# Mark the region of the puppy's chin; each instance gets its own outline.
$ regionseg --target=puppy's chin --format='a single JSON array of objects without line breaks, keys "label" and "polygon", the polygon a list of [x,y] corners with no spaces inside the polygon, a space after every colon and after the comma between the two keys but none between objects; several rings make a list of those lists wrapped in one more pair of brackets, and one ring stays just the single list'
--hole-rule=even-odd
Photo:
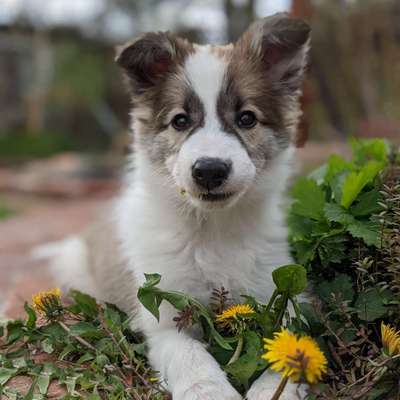
[{"label": "puppy's chin", "polygon": [[186,198],[194,207],[203,211],[208,211],[210,212],[219,210],[228,209],[234,206],[238,201],[243,194],[242,192],[235,192],[237,193],[230,192],[225,193],[213,194],[205,194],[195,195],[186,193]]}]

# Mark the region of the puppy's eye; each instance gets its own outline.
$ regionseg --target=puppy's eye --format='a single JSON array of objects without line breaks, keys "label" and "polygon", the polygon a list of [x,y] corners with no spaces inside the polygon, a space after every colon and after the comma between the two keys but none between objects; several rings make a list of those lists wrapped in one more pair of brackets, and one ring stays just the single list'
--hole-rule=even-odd
[{"label": "puppy's eye", "polygon": [[174,128],[179,131],[182,131],[186,129],[190,126],[190,120],[188,116],[182,113],[180,114],[178,114],[173,118],[171,123]]},{"label": "puppy's eye", "polygon": [[237,124],[239,128],[248,129],[252,128],[256,125],[257,121],[256,115],[251,111],[243,111],[238,115],[237,120]]}]

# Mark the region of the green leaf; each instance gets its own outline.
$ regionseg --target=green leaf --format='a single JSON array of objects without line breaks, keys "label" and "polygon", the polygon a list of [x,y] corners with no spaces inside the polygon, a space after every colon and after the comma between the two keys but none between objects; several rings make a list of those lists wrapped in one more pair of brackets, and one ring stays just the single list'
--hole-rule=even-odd
[{"label": "green leaf", "polygon": [[314,222],[308,218],[304,217],[291,213],[288,218],[288,223],[290,230],[291,240],[299,240],[310,237],[311,235]]},{"label": "green leaf", "polygon": [[37,319],[35,311],[33,308],[32,309],[26,301],[24,304],[24,308],[27,314],[28,318],[26,322],[26,326],[29,328],[34,328],[36,325],[36,321]]},{"label": "green leaf", "polygon": [[18,320],[17,321],[9,322],[7,325],[7,339],[6,344],[10,344],[20,339],[25,335],[24,326],[23,322]]},{"label": "green leaf", "polygon": [[341,203],[342,206],[347,209],[355,201],[357,197],[361,192],[367,184],[372,183],[377,174],[383,170],[384,164],[380,162],[374,161],[370,161],[364,166],[363,166],[359,172],[352,172],[346,176],[343,185]]},{"label": "green leaf", "polygon": [[256,317],[257,321],[261,328],[263,333],[263,336],[267,338],[271,338],[273,335],[275,322],[271,315],[271,313],[266,310],[265,311],[261,313],[257,313]]},{"label": "green leaf", "polygon": [[349,171],[343,171],[343,172],[339,174],[334,176],[329,182],[330,188],[332,192],[332,199],[334,199],[339,204],[342,198],[343,186],[345,181],[350,173]]},{"label": "green leaf", "polygon": [[388,310],[385,306],[385,300],[377,288],[374,288],[368,291],[360,293],[356,301],[354,306],[356,310],[358,315],[361,320],[370,322],[383,317],[387,314]]},{"label": "green leaf", "polygon": [[98,367],[103,368],[108,364],[110,364],[110,361],[108,357],[104,354],[99,354],[95,359],[95,363],[96,363]]},{"label": "green leaf", "polygon": [[297,181],[292,190],[294,202],[292,206],[292,212],[295,214],[317,220],[323,219],[323,210],[325,203],[325,196],[323,190],[318,186],[316,182],[311,179],[307,178],[301,178],[297,180]]},{"label": "green leaf", "polygon": [[146,281],[145,282],[143,285],[143,287],[153,287],[159,284],[161,280],[161,275],[156,273],[154,274],[144,274],[145,276]]},{"label": "green leaf", "polygon": [[353,152],[353,157],[356,163],[360,164],[364,164],[369,160],[374,160],[386,164],[389,156],[390,151],[390,147],[387,142],[383,139],[368,139],[360,140],[355,138],[351,138],[350,142]]},{"label": "green leaf", "polygon": [[161,299],[158,295],[156,288],[148,287],[143,287],[139,288],[137,295],[138,299],[147,310],[159,321],[160,316],[159,313],[159,307],[161,303]]},{"label": "green leaf", "polygon": [[75,393],[75,389],[77,380],[79,376],[68,376],[65,381],[65,383],[68,393],[72,394],[73,396]]},{"label": "green leaf", "polygon": [[306,289],[307,285],[307,271],[303,266],[294,264],[295,265],[288,265],[275,269],[272,273],[273,280],[278,290],[282,293],[286,293],[289,297],[295,296],[301,293]]},{"label": "green leaf", "polygon": [[336,176],[340,174],[343,174],[343,172],[350,171],[354,168],[352,163],[347,161],[340,156],[335,154],[334,154],[329,157],[327,164],[327,171],[325,177],[325,182],[330,183],[332,179]]},{"label": "green leaf", "polygon": [[82,337],[89,338],[93,338],[97,339],[103,337],[104,333],[97,327],[93,324],[88,322],[82,321],[70,326],[70,330],[73,335],[78,335]]},{"label": "green leaf", "polygon": [[94,359],[94,354],[87,352],[86,352],[75,362],[80,365],[87,362],[88,361],[90,361]]},{"label": "green leaf", "polygon": [[368,246],[379,246],[379,241],[380,237],[379,226],[376,222],[370,221],[355,221],[349,225],[347,229],[352,236],[357,238],[361,238]]},{"label": "green leaf", "polygon": [[70,295],[76,303],[82,313],[87,317],[91,318],[95,318],[98,314],[98,306],[96,300],[92,297],[86,294],[80,292],[76,290],[71,290]]},{"label": "green leaf", "polygon": [[155,286],[160,283],[161,279],[161,275],[157,274],[145,274],[145,280],[144,284],[140,287],[138,291],[137,296],[139,300],[146,309],[153,314],[158,321],[160,317],[159,312],[159,307],[162,301],[162,291]]},{"label": "green leaf", "polygon": [[119,311],[113,305],[109,304],[105,304],[104,309],[104,315],[107,326],[112,330],[114,330],[116,326],[117,327],[121,326],[121,315]]},{"label": "green leaf", "polygon": [[232,348],[228,341],[218,333],[219,332],[215,329],[214,324],[211,318],[206,310],[205,309],[202,311],[200,311],[200,319],[201,317],[208,327],[210,332],[210,337],[221,347],[226,350],[232,350]]},{"label": "green leaf", "polygon": [[163,294],[163,298],[171,304],[178,310],[182,310],[188,306],[189,306],[190,302],[188,296],[184,294],[177,292],[166,292]]},{"label": "green leaf", "polygon": [[319,185],[321,185],[324,181],[327,174],[328,169],[328,165],[326,164],[324,164],[322,165],[311,172],[308,176],[308,178],[313,180]]},{"label": "green leaf", "polygon": [[45,338],[41,343],[43,351],[49,354],[53,353],[54,352],[54,348],[51,340],[49,339],[51,338]]},{"label": "green leaf", "polygon": [[323,333],[325,328],[323,324],[315,310],[313,305],[309,303],[300,303],[299,306],[301,313],[306,320],[310,328],[311,334],[314,338],[315,337]]},{"label": "green leaf", "polygon": [[324,267],[327,267],[332,264],[339,263],[348,257],[346,250],[346,245],[347,239],[342,235],[335,235],[333,236],[327,236],[321,239],[319,243],[317,248],[317,252],[320,258],[321,262]]},{"label": "green leaf", "polygon": [[332,302],[333,297],[339,298],[343,301],[352,301],[354,295],[354,291],[352,281],[349,276],[344,274],[340,274],[331,281],[325,281],[321,282],[317,285],[315,285],[314,289],[317,295],[326,303]]},{"label": "green leaf", "polygon": [[32,383],[29,390],[26,395],[25,395],[23,399],[26,400],[33,400],[35,391],[37,384],[38,378],[35,378]]},{"label": "green leaf", "polygon": [[382,211],[382,207],[379,203],[381,196],[378,190],[376,189],[364,193],[359,196],[358,201],[356,205],[352,206],[350,210],[353,215],[359,217],[366,216],[370,216],[371,214],[378,213]]},{"label": "green leaf", "polygon": [[59,359],[62,360],[69,354],[75,351],[75,346],[71,345],[73,344],[68,344],[59,355]]},{"label": "green leaf", "polygon": [[5,385],[7,381],[13,377],[18,371],[18,369],[16,368],[4,368],[0,367],[0,386],[3,385]]},{"label": "green leaf", "polygon": [[232,348],[227,341],[216,331],[214,324],[207,309],[195,299],[188,295],[174,291],[164,291],[155,286],[161,281],[161,276],[158,274],[147,274],[145,284],[139,288],[137,296],[140,301],[147,310],[149,310],[159,321],[159,308],[163,300],[167,301],[172,305],[179,310],[183,310],[187,306],[191,305],[195,307],[198,318],[202,318],[209,329],[210,335],[222,348],[229,350]]},{"label": "green leaf", "polygon": [[325,217],[329,220],[327,221],[340,223],[344,225],[348,225],[354,221],[354,217],[345,209],[339,205],[335,203],[327,203],[324,208]]},{"label": "green leaf", "polygon": [[44,395],[48,394],[47,393],[51,378],[51,374],[50,374],[47,372],[42,372],[39,376],[37,381],[37,385],[39,389],[40,394]]},{"label": "green leaf", "polygon": [[314,260],[316,253],[316,247],[315,243],[308,241],[302,240],[304,241],[299,241],[295,242],[292,244],[296,254],[296,261],[301,264],[308,266]]},{"label": "green leaf", "polygon": [[138,355],[144,356],[146,353],[146,347],[145,343],[139,343],[137,344],[133,344],[132,347],[133,351]]},{"label": "green leaf", "polygon": [[234,381],[246,389],[249,387],[249,380],[257,370],[259,362],[259,358],[261,351],[262,346],[261,341],[257,334],[254,332],[247,331],[244,335],[244,349],[243,353],[238,360],[231,364],[224,367],[224,370],[233,377]]}]

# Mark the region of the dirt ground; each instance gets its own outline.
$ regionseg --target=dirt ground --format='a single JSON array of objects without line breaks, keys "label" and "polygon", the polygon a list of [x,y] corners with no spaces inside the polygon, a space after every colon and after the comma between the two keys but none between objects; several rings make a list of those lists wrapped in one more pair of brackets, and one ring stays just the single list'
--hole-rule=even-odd
[{"label": "dirt ground", "polygon": [[[23,305],[25,300],[30,301],[31,296],[38,291],[53,287],[55,283],[50,275],[46,262],[33,260],[31,253],[36,246],[61,239],[69,235],[76,234],[93,221],[101,210],[118,193],[118,182],[108,180],[78,179],[76,174],[72,173],[79,163],[65,157],[58,157],[54,160],[41,161],[36,176],[32,174],[32,168],[27,166],[17,171],[9,168],[0,168],[0,199],[17,211],[14,215],[0,223],[0,315],[10,318],[24,316]],[[331,153],[349,154],[348,148],[340,143],[308,143],[304,149],[299,149],[299,170],[308,170],[322,162]],[[26,179],[30,173],[31,179]]]}]

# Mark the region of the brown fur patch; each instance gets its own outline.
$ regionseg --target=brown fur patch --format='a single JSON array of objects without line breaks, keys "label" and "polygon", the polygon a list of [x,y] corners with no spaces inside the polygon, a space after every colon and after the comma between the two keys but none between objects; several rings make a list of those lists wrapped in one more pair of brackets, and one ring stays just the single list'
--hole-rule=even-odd
[{"label": "brown fur patch", "polygon": [[[303,21],[290,19],[285,13],[259,20],[252,24],[232,49],[225,81],[218,102],[218,112],[225,125],[230,129],[240,134],[240,130],[236,129],[234,119],[239,111],[255,108],[258,112],[257,116],[260,124],[272,130],[276,136],[276,145],[281,148],[287,146],[290,141],[294,141],[298,122],[301,115],[299,100],[301,84],[303,77],[308,47],[309,28]],[[253,146],[261,146],[256,136],[250,130],[243,141]]]}]

